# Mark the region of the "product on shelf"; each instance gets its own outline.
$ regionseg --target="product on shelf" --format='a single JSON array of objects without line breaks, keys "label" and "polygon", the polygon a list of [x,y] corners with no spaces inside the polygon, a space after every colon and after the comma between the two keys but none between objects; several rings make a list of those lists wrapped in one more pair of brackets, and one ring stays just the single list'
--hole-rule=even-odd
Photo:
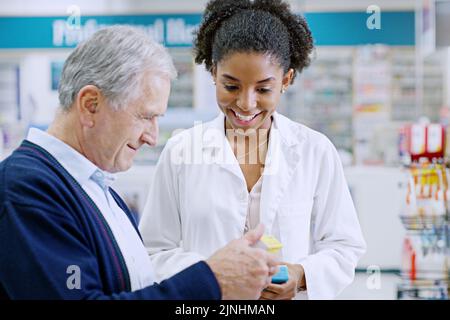
[{"label": "product on shelf", "polygon": [[444,158],[445,142],[445,129],[443,125],[435,123],[425,123],[417,123],[408,125],[400,130],[400,135],[401,143],[399,146],[399,150],[402,156],[408,155],[411,161],[419,161],[423,159],[430,161]]},{"label": "product on shelf", "polygon": [[408,187],[403,208],[400,217],[407,232],[404,241],[402,254],[401,273],[401,282],[397,288],[397,295],[399,299],[448,299],[449,265],[449,233],[448,214],[450,206],[450,192],[448,183],[449,171],[441,159],[428,162],[426,157],[422,157],[420,163],[413,162],[407,166],[409,174]]}]

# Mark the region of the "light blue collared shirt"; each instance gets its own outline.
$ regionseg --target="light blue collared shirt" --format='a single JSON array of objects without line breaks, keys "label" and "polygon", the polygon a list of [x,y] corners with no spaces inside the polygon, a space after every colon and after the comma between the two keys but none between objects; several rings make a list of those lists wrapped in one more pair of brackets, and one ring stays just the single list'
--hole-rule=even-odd
[{"label": "light blue collared shirt", "polygon": [[75,179],[94,202],[106,220],[117,242],[125,261],[130,277],[132,291],[138,290],[154,283],[154,278],[153,268],[147,252],[138,234],[126,214],[118,205],[109,191],[109,187],[116,177],[113,174],[103,171],[77,151],[62,141],[44,131],[35,128],[31,128],[28,133],[27,140],[43,148],[51,154]]}]

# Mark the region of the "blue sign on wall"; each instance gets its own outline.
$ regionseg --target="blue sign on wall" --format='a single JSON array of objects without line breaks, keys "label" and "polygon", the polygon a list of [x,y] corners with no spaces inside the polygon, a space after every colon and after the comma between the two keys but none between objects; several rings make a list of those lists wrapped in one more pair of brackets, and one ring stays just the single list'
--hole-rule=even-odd
[{"label": "blue sign on wall", "polygon": [[154,39],[170,47],[177,46],[191,46],[192,42],[192,33],[194,29],[200,22],[201,16],[197,14],[185,14],[181,15],[144,15],[122,16],[87,16],[81,17],[79,25],[74,24],[65,17],[0,17],[0,48],[71,48],[101,28],[117,24],[124,24],[133,25],[142,29]]},{"label": "blue sign on wall", "polygon": [[[139,26],[154,39],[170,47],[188,47],[192,45],[192,32],[198,27],[202,16],[198,14],[158,15],[146,15],[94,16],[81,16],[79,26],[65,16],[53,17],[0,17],[0,49],[29,48],[71,48],[101,28],[116,24],[125,24]],[[381,29],[369,30],[365,24],[370,15],[365,12],[346,12],[306,13],[305,17],[311,28],[316,45],[355,45],[381,43],[391,45],[415,45],[414,11],[405,12],[381,12]]]},{"label": "blue sign on wall", "polygon": [[412,10],[405,12],[381,12],[381,29],[368,29],[366,23],[370,14],[358,12],[343,12],[335,13],[331,12],[321,13],[307,13],[305,16],[317,45],[348,45],[379,44],[406,46],[413,46],[415,43],[415,14]]},{"label": "blue sign on wall", "polygon": [[58,86],[60,81],[61,76],[63,67],[64,65],[64,61],[52,61],[51,64],[51,90],[56,91],[58,90]]}]

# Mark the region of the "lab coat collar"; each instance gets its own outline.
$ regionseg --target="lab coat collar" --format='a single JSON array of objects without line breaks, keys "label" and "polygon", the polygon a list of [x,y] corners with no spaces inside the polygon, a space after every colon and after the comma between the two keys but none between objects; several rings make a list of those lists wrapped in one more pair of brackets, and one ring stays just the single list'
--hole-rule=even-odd
[{"label": "lab coat collar", "polygon": [[[278,130],[281,141],[288,147],[298,144],[305,138],[305,134],[301,127],[297,125],[293,126],[293,122],[284,116],[274,111],[273,117],[273,121],[271,129],[274,128]],[[221,112],[216,118],[204,125],[203,143],[202,148],[222,148],[224,145],[224,138],[226,141],[225,132],[225,115]],[[207,134],[204,133],[212,130]]]},{"label": "lab coat collar", "polygon": [[[260,209],[260,221],[266,226],[266,233],[271,233],[273,228],[273,223],[284,193],[297,167],[301,161],[300,148],[296,147],[305,141],[305,133],[302,126],[295,123],[284,116],[275,112],[273,118],[269,141],[269,148],[266,157],[266,165],[263,174]],[[222,168],[229,171],[239,178],[245,183],[245,179],[238,163],[225,136],[224,127],[225,116],[221,113],[218,117],[205,125],[203,135],[203,152],[209,152],[214,149],[215,154],[225,161],[216,161]]]},{"label": "lab coat collar", "polygon": [[238,178],[245,181],[245,179],[241,170],[238,162],[225,135],[225,117],[223,113],[220,113],[220,115],[210,122],[204,124],[202,135],[202,145],[203,159],[207,158],[212,159],[212,163],[215,163],[224,169],[227,170],[233,174]]},{"label": "lab coat collar", "polygon": [[302,126],[300,126],[296,123],[284,116],[276,112],[273,115],[273,127],[277,129],[280,135],[281,140],[286,146],[290,147],[297,144],[301,143],[305,138],[305,133]]},{"label": "lab coat collar", "polygon": [[209,122],[204,125],[203,136],[202,135],[203,141],[202,145],[203,149],[214,148],[222,148],[224,145],[224,140],[226,140],[225,133],[225,115],[221,112],[216,118]]}]

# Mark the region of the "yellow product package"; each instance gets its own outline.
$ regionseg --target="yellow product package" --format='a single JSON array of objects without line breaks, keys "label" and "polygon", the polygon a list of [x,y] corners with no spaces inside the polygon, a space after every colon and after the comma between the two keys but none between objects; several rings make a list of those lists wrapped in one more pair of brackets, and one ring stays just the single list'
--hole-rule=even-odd
[{"label": "yellow product package", "polygon": [[270,235],[263,235],[257,245],[259,247],[266,250],[270,253],[277,253],[282,248],[282,244],[274,237]]}]

